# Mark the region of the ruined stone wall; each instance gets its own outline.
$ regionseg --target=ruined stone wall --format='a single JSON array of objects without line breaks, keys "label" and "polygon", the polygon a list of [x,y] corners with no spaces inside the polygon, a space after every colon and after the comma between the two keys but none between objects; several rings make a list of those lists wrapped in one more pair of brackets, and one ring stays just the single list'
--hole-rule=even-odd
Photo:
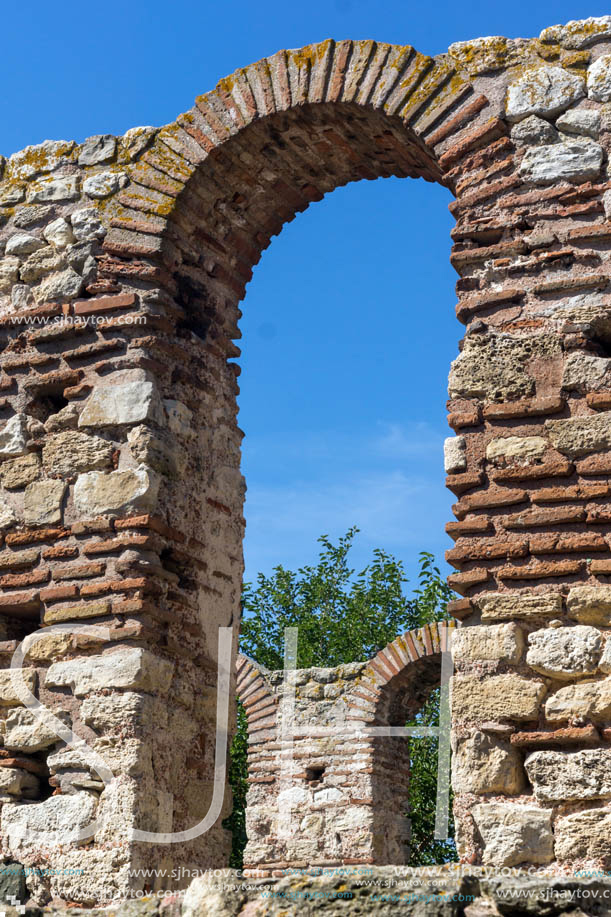
[{"label": "ruined stone wall", "polygon": [[[610,244],[608,158],[611,136],[611,19],[605,17],[546,30],[538,40],[483,39],[451,46],[447,54],[431,59],[406,46],[338,40],[278,54],[235,73],[167,127],[32,147],[3,161],[0,183],[0,481],[2,656],[5,670],[19,639],[56,622],[105,625],[111,639],[52,633],[27,653],[28,684],[108,758],[116,774],[108,786],[34,722],[2,671],[1,826],[5,856],[40,866],[88,858],[88,881],[56,876],[41,883],[36,894],[89,903],[145,881],[128,873],[138,863],[219,865],[229,850],[219,817],[212,832],[186,844],[147,846],[130,829],[183,831],[198,821],[211,799],[218,628],[239,627],[244,495],[236,408],[239,304],[262,251],[287,221],[340,184],[392,175],[442,182],[455,193],[452,262],[459,274],[457,315],[467,329],[450,376],[450,423],[457,435],[446,446],[447,485],[456,493],[452,585],[462,596],[451,609],[474,634],[459,652],[454,707],[461,852],[472,861],[513,861],[532,856],[523,819],[539,824],[538,857],[563,859],[568,846],[589,861],[601,858],[590,839],[608,824],[606,654],[611,569],[607,478],[611,467],[608,297]],[[113,812],[88,847],[53,847],[47,829]]]}]

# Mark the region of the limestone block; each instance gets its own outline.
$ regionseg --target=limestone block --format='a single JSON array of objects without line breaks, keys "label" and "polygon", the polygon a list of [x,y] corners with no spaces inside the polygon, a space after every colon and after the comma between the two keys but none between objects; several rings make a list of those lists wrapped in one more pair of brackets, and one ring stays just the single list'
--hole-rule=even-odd
[{"label": "limestone block", "polygon": [[43,280],[39,287],[35,288],[34,293],[37,302],[43,303],[48,302],[53,302],[65,299],[73,299],[79,296],[84,287],[84,279],[75,271],[70,267],[61,271],[51,274]]},{"label": "limestone block", "polygon": [[527,181],[542,185],[553,184],[554,182],[566,180],[581,182],[597,178],[601,170],[603,159],[603,148],[593,141],[585,139],[566,140],[560,143],[527,148],[519,168],[519,175]]},{"label": "limestone block", "polygon": [[63,249],[75,242],[76,238],[70,225],[64,218],[61,217],[48,224],[43,231],[43,236],[48,243],[59,249]]},{"label": "limestone block", "polygon": [[0,767],[0,795],[21,796],[27,798],[33,798],[38,794],[39,788],[39,780],[35,775],[28,771],[19,768],[5,767]]},{"label": "limestone block", "polygon": [[26,260],[22,266],[19,273],[21,278],[24,283],[29,284],[35,283],[45,276],[64,267],[65,263],[63,256],[52,247],[48,245],[33,252]]},{"label": "limestone block", "polygon": [[542,456],[549,444],[543,437],[537,436],[522,437],[510,436],[491,440],[486,449],[486,459],[495,463],[514,460],[520,463],[527,463]]},{"label": "limestone block", "polygon": [[79,792],[72,795],[52,796],[43,802],[27,805],[7,803],[3,806],[1,816],[1,826],[11,854],[17,861],[22,856],[42,849],[71,844],[82,845],[88,841],[77,838],[79,830],[84,829],[90,824],[95,816],[97,805],[95,797],[86,792]]},{"label": "limestone block", "polygon": [[514,125],[511,129],[511,137],[514,143],[518,145],[523,144],[549,144],[559,141],[559,135],[555,128],[548,122],[534,115],[530,115],[523,120]]},{"label": "limestone block", "polygon": [[112,385],[96,386],[86,402],[79,419],[79,427],[111,426],[140,423],[148,419],[158,419],[160,412],[160,402],[153,382],[142,380]]},{"label": "limestone block", "polygon": [[467,467],[466,448],[466,441],[464,436],[447,437],[444,441],[444,469],[447,474],[459,473],[465,471]]},{"label": "limestone block", "polygon": [[568,391],[576,391],[584,393],[601,389],[607,389],[611,384],[611,358],[599,357],[580,352],[575,352],[570,354],[565,364],[562,381],[562,388]]},{"label": "limestone block", "polygon": [[524,650],[524,638],[521,629],[512,623],[494,625],[481,625],[470,627],[462,627],[454,632],[451,649],[452,655],[455,662],[493,661],[515,664],[519,662]]},{"label": "limestone block", "polygon": [[138,463],[143,464],[166,476],[174,477],[184,470],[187,457],[187,452],[176,439],[175,435],[165,431],[155,432],[144,423],[130,429],[127,437],[131,454]]},{"label": "limestone block", "polygon": [[556,122],[556,127],[564,133],[576,135],[588,136],[595,139],[598,137],[601,125],[601,115],[599,111],[588,109],[573,109],[566,112],[559,117]]},{"label": "limestone block", "polygon": [[105,234],[105,230],[101,223],[97,209],[94,207],[86,207],[78,210],[72,213],[70,217],[72,228],[78,242],[91,241],[102,238]]},{"label": "limestone block", "polygon": [[85,140],[80,150],[78,159],[79,165],[95,165],[112,160],[115,156],[117,140],[115,136],[106,134],[107,135],[95,135],[90,137]]},{"label": "limestone block", "polygon": [[536,751],[526,757],[525,766],[528,777],[533,786],[535,797],[539,802],[554,803],[611,797],[611,749],[588,749],[574,752],[566,752],[550,750]]},{"label": "limestone block", "polygon": [[166,414],[169,429],[173,434],[189,438],[196,435],[196,430],[193,424],[193,412],[185,405],[182,402],[170,399],[164,399],[163,404]]},{"label": "limestone block", "polygon": [[122,172],[100,172],[90,177],[84,182],[83,189],[86,195],[94,199],[103,199],[113,194],[126,184],[128,180],[126,174]]},{"label": "limestone block", "polygon": [[67,176],[57,179],[39,179],[30,189],[27,194],[27,202],[31,204],[76,200],[79,196],[79,180],[78,176]]},{"label": "limestone block", "polygon": [[561,47],[571,50],[578,50],[586,48],[605,37],[611,35],[611,16],[603,16],[601,17],[590,17],[582,20],[570,21],[566,24],[547,27],[540,34],[541,41],[549,43],[558,43]]},{"label": "limestone block", "polygon": [[526,339],[506,334],[488,333],[466,336],[462,353],[452,362],[449,378],[449,397],[476,397],[496,401],[503,401],[529,395],[534,391],[534,379],[529,372],[528,368],[533,359],[550,360],[562,357],[558,336],[548,334],[531,335]]},{"label": "limestone block", "polygon": [[[146,742],[141,739],[126,737],[122,735],[108,735],[97,738],[87,744],[104,762],[114,775],[152,778],[152,749],[150,741]],[[99,780],[99,775],[86,749],[65,747],[47,756],[47,764],[52,773],[60,774],[65,771],[90,772],[92,776]]]},{"label": "limestone block", "polygon": [[578,458],[593,452],[604,450],[611,447],[611,412],[602,412],[597,415],[571,418],[563,420],[546,420],[545,426],[552,443],[557,450],[570,458]]},{"label": "limestone block", "polygon": [[27,433],[27,418],[25,414],[18,413],[8,420],[0,432],[0,458],[22,455],[26,451]]},{"label": "limestone block", "polygon": [[43,480],[31,483],[25,488],[24,511],[24,517],[27,525],[52,525],[62,522],[62,514],[61,505],[67,484],[63,481],[51,480]]},{"label": "limestone block", "polygon": [[8,161],[13,179],[27,180],[37,174],[49,172],[70,161],[70,157],[75,145],[74,141],[66,141],[62,140],[56,141],[47,140],[40,144],[31,145],[11,156]]},{"label": "limestone block", "polygon": [[611,626],[611,586],[577,586],[570,589],[566,602],[568,615],[581,623],[604,627]]},{"label": "limestone block", "polygon": [[93,691],[105,688],[121,688],[166,694],[169,689],[174,665],[167,660],[159,658],[148,651],[140,648],[122,648],[109,653],[53,663],[47,671],[45,682],[47,686],[71,687],[75,695],[83,696]]},{"label": "limestone block", "polygon": [[11,236],[6,243],[5,252],[6,255],[25,256],[40,249],[44,244],[40,239],[28,233],[18,232]]},{"label": "limestone block", "polygon": [[543,617],[560,617],[563,612],[562,596],[557,593],[534,593],[526,594],[512,592],[514,593],[484,593],[477,595],[473,598],[474,605],[481,613],[482,621],[490,621],[508,619],[528,620]]},{"label": "limestone block", "polygon": [[[0,706],[11,707],[22,703],[17,694],[13,685],[11,675],[11,670],[0,670]],[[24,668],[19,673],[20,678],[24,680],[27,689],[34,694],[36,677],[34,669],[28,668]]]},{"label": "limestone block", "polygon": [[606,723],[611,716],[611,677],[596,681],[589,681],[563,687],[548,698],[545,707],[546,718],[551,722],[557,722],[587,719],[600,723]]},{"label": "limestone block", "polygon": [[29,659],[36,662],[50,662],[57,658],[66,654],[72,648],[72,636],[69,634],[49,634],[43,639],[25,644],[26,656]]},{"label": "limestone block", "polygon": [[11,750],[31,754],[56,744],[60,739],[54,731],[34,716],[30,710],[25,708],[19,708],[11,712],[5,721],[4,745]]},{"label": "limestone block", "polygon": [[607,631],[603,653],[600,660],[599,667],[601,671],[607,674],[611,673],[611,634]]},{"label": "limestone block", "polygon": [[[117,900],[128,897],[128,889],[133,888],[133,864],[129,847],[119,848],[111,844],[108,849],[100,849],[92,845],[75,850],[65,849],[60,854],[53,857],[55,866],[50,875],[51,894],[54,898],[66,901],[77,901],[84,907],[98,905],[113,899]],[[138,902],[130,903],[125,899],[121,905],[124,917],[137,917]]]},{"label": "limestone block", "polygon": [[76,509],[84,518],[90,518],[107,513],[120,513],[133,510],[151,511],[156,505],[159,483],[158,476],[143,466],[133,469],[108,473],[90,472],[79,475],[74,488],[74,501]]},{"label": "limestone block", "polygon": [[457,675],[452,678],[451,687],[451,703],[453,720],[460,721],[483,722],[488,720],[497,721],[525,721],[537,718],[541,702],[546,692],[545,684],[538,680],[528,679],[514,673],[508,673],[480,678],[473,675]]},{"label": "limestone block", "polygon": [[557,859],[568,862],[578,860],[602,861],[607,867],[611,862],[611,811],[602,809],[595,809],[574,813],[557,820],[555,827],[555,851]]},{"label": "limestone block", "polygon": [[509,121],[518,121],[532,114],[553,118],[585,95],[586,91],[585,81],[582,77],[556,66],[543,66],[526,72],[508,86],[506,102],[506,113]]},{"label": "limestone block", "polygon": [[85,723],[101,733],[124,728],[128,722],[131,728],[137,728],[153,730],[153,706],[149,695],[127,691],[103,696],[97,695],[85,698],[81,704],[80,713],[81,717]]},{"label": "limestone block", "polygon": [[526,661],[528,665],[540,674],[557,679],[571,679],[577,676],[590,675],[596,673],[603,648],[603,637],[598,630],[589,626],[577,625],[572,627],[562,627],[541,629],[530,634],[528,638],[529,647],[527,652]]},{"label": "limestone block", "polygon": [[113,444],[99,437],[75,430],[65,430],[65,431],[46,437],[42,452],[43,467],[48,474],[57,475],[68,477],[79,473],[107,468],[111,465],[111,461],[114,448]]},{"label": "limestone block", "polygon": [[482,862],[496,866],[517,866],[523,863],[545,864],[553,861],[553,837],[551,825],[551,811],[542,810],[531,806],[496,803],[477,804],[473,809],[473,816],[478,829],[484,843]]},{"label": "limestone block", "polygon": [[19,273],[20,259],[14,256],[8,256],[10,257],[0,258],[0,292],[10,292],[11,288],[17,281],[19,277]]},{"label": "limestone block", "polygon": [[8,529],[14,524],[17,518],[12,508],[4,499],[0,498],[0,530]]},{"label": "limestone block", "polygon": [[611,101],[611,54],[607,54],[600,57],[588,68],[587,77],[587,89],[589,98],[599,102],[607,102]]},{"label": "limestone block", "polygon": [[75,403],[70,403],[59,411],[50,415],[44,425],[44,428],[47,433],[55,433],[67,430],[75,430],[78,425],[79,411]]},{"label": "limestone block", "polygon": [[511,795],[520,793],[525,783],[521,757],[517,750],[500,742],[493,736],[480,732],[476,732],[467,738],[458,741],[458,745],[452,757],[452,785],[455,793],[495,793]]},{"label": "limestone block", "polygon": [[41,465],[39,456],[35,453],[28,453],[28,454],[4,461],[0,465],[0,480],[4,488],[8,490],[19,489],[36,480],[40,477],[40,473]]}]

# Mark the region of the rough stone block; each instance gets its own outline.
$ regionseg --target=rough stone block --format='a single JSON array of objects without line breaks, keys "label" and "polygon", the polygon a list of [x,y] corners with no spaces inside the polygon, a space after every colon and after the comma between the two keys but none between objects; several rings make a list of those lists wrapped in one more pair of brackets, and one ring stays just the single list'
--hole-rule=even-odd
[{"label": "rough stone block", "polygon": [[110,466],[114,445],[100,437],[73,430],[67,430],[47,437],[44,444],[42,454],[43,467],[47,473],[67,477],[83,472],[103,469]]},{"label": "rough stone block", "polygon": [[593,141],[584,139],[569,141],[554,144],[528,148],[519,167],[519,174],[524,179],[544,186],[555,182],[568,180],[582,182],[595,179],[600,175],[603,159],[603,148]]},{"label": "rough stone block", "polygon": [[109,653],[53,663],[46,673],[45,686],[69,686],[77,696],[83,696],[93,691],[105,688],[120,688],[166,694],[170,686],[174,665],[167,660],[160,658],[141,648],[122,648]]},{"label": "rough stone block", "polygon": [[548,442],[541,436],[523,437],[509,436],[492,440],[486,448],[486,458],[490,461],[496,463],[500,461],[516,461],[522,463],[527,463],[542,456],[548,446]]},{"label": "rough stone block", "polygon": [[[11,670],[0,670],[0,705],[11,707],[22,703],[16,692],[12,682]],[[20,671],[19,676],[24,681],[27,688],[32,694],[35,690],[36,678],[36,674],[33,669],[27,668]]]},{"label": "rough stone block", "polygon": [[60,741],[58,735],[44,723],[37,719],[29,709],[20,708],[11,712],[5,721],[4,734],[4,745],[12,751],[18,751],[30,754],[46,749]]},{"label": "rough stone block", "polygon": [[0,432],[0,458],[16,456],[21,455],[26,452],[27,432],[27,418],[25,414],[17,414],[8,420]]},{"label": "rough stone block", "polygon": [[611,717],[611,677],[596,681],[589,681],[563,687],[548,698],[545,707],[546,718],[551,722],[570,721],[574,720],[589,719],[597,723],[606,723]]},{"label": "rough stone block", "polygon": [[565,752],[552,750],[536,751],[526,757],[525,766],[528,777],[533,786],[536,800],[545,803],[555,803],[611,797],[611,749],[588,749],[574,752]]},{"label": "rough stone block", "polygon": [[555,851],[557,859],[567,862],[578,860],[597,861],[608,867],[611,863],[611,812],[607,810],[594,809],[575,813],[563,818],[558,819],[555,826]]},{"label": "rough stone block", "polygon": [[611,586],[577,586],[570,589],[566,602],[568,615],[582,624],[588,624],[598,626],[611,626]]},{"label": "rough stone block", "polygon": [[596,415],[584,417],[577,417],[561,420],[546,420],[545,426],[552,443],[557,450],[570,458],[578,458],[593,452],[605,450],[611,447],[611,412],[602,412]]},{"label": "rough stone block", "polygon": [[514,664],[520,662],[524,649],[524,639],[522,631],[513,623],[494,625],[479,625],[471,627],[464,627],[455,631],[452,641],[452,657],[457,662],[493,661]]},{"label": "rough stone block", "polygon": [[27,525],[52,525],[62,522],[62,502],[67,485],[64,481],[50,480],[40,480],[27,485],[25,492],[24,509],[24,517]]},{"label": "rough stone block", "polygon": [[159,485],[159,477],[142,465],[138,468],[107,473],[97,472],[89,472],[78,476],[74,489],[74,498],[75,506],[81,517],[87,519],[108,513],[123,513],[127,511],[152,511],[156,504]]},{"label": "rough stone block", "polygon": [[600,57],[589,67],[587,75],[587,89],[589,98],[599,102],[607,102],[611,101],[611,54],[605,54]]},{"label": "rough stone block", "polygon": [[516,674],[510,673],[481,678],[471,675],[457,675],[452,678],[451,687],[451,703],[453,719],[457,721],[483,722],[488,721],[524,721],[537,719],[541,702],[546,692],[546,685],[538,680],[528,679]]},{"label": "rough stone block", "polygon": [[520,793],[524,786],[525,780],[521,757],[517,750],[500,742],[497,738],[482,732],[476,732],[467,738],[458,740],[456,749],[452,758],[452,785],[455,793],[492,793],[512,795]]},{"label": "rough stone block", "polygon": [[34,453],[30,453],[13,459],[8,459],[0,464],[0,480],[4,488],[8,490],[19,489],[36,480],[40,477],[41,469],[40,457]]},{"label": "rough stone block", "polygon": [[59,845],[82,845],[87,841],[78,837],[79,832],[91,824],[97,810],[97,801],[90,793],[80,792],[73,795],[53,796],[43,802],[24,806],[20,804],[5,803],[2,810],[2,829],[8,848],[16,860],[43,849],[55,848]]},{"label": "rough stone block", "polygon": [[563,612],[562,596],[557,593],[483,593],[474,597],[473,602],[475,606],[481,613],[482,621],[515,619],[526,620],[561,616]]},{"label": "rough stone block", "polygon": [[483,863],[498,866],[518,866],[524,863],[545,864],[553,861],[553,837],[551,825],[551,812],[531,806],[496,803],[483,803],[473,807],[473,816],[478,829],[484,843]]},{"label": "rough stone block", "polygon": [[466,470],[467,466],[466,449],[466,441],[464,436],[447,437],[444,442],[444,469],[447,474],[459,473]]},{"label": "rough stone block", "polygon": [[28,771],[19,768],[5,767],[0,767],[0,795],[6,794],[11,796],[31,798],[37,795],[39,788],[39,780],[35,775]]},{"label": "rough stone block", "polygon": [[506,104],[507,119],[511,121],[518,121],[529,115],[552,117],[559,114],[586,94],[586,85],[583,77],[556,66],[542,66],[527,71],[508,86]]},{"label": "rough stone block", "polygon": [[140,380],[111,385],[103,385],[96,387],[88,398],[79,419],[79,427],[101,427],[140,423],[148,419],[155,419],[159,417],[160,403],[154,383],[146,380]]},{"label": "rough stone block", "polygon": [[597,629],[582,625],[571,627],[548,628],[532,632],[528,638],[529,647],[526,658],[527,664],[540,674],[557,679],[569,679],[596,673],[603,649],[603,637]]}]

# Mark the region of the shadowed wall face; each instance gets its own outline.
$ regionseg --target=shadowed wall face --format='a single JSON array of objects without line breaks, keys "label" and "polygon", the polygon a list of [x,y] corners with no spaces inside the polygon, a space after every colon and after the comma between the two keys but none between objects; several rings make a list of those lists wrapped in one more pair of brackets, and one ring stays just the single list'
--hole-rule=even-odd
[{"label": "shadowed wall face", "polygon": [[[343,40],[277,54],[231,76],[168,127],[91,138],[83,144],[47,142],[3,160],[0,193],[1,420],[0,475],[2,658],[6,669],[19,639],[57,622],[106,626],[107,635],[52,633],[27,651],[27,684],[106,757],[114,776],[108,783],[40,726],[3,674],[2,826],[5,856],[32,865],[88,864],[87,880],[63,873],[37,881],[36,894],[95,904],[146,883],[129,870],[151,860],[177,867],[220,866],[229,850],[219,812],[214,830],[185,844],[149,846],[131,832],[185,831],[206,814],[212,794],[218,627],[239,628],[244,494],[236,413],[239,302],[261,252],[286,221],[341,183],[386,175],[419,176],[446,184],[455,194],[452,262],[459,274],[457,315],[467,331],[450,374],[450,423],[456,433],[446,444],[447,485],[456,493],[452,584],[463,596],[451,609],[463,621],[453,695],[455,782],[460,853],[471,862],[497,863],[599,861],[608,855],[608,654],[611,560],[608,474],[611,467],[608,179],[611,23],[607,17],[545,30],[540,39],[513,41],[497,38],[457,44],[435,60],[406,47]],[[60,851],[48,828],[90,824],[95,814],[104,822],[86,848],[69,838]],[[389,650],[382,665],[393,678],[410,658]]]}]

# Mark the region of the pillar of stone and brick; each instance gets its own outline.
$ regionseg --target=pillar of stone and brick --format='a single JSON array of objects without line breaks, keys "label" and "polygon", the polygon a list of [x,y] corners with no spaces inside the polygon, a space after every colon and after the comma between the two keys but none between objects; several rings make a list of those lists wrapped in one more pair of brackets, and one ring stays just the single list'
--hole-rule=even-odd
[{"label": "pillar of stone and brick", "polygon": [[[3,159],[0,186],[0,421],[2,673],[3,746],[0,761],[2,854],[21,863],[59,866],[87,862],[87,881],[63,873],[34,883],[37,896],[92,903],[146,883],[128,871],[142,863],[219,865],[229,848],[222,827],[189,844],[152,847],[132,841],[130,829],[181,830],[194,824],[208,808],[212,776],[218,626],[239,627],[243,493],[236,414],[239,303],[263,249],[295,214],[348,180],[394,175],[442,182],[455,193],[452,261],[459,274],[457,315],[467,330],[450,376],[450,423],[457,435],[447,446],[448,485],[456,494],[452,586],[464,596],[452,609],[463,620],[453,695],[455,779],[460,852],[468,861],[504,864],[598,862],[608,857],[608,628],[611,623],[608,482],[611,465],[608,289],[611,20],[604,18],[547,29],[533,40],[483,39],[451,46],[448,53],[431,59],[406,46],[340,40],[278,54],[232,75],[171,125],[73,142],[48,142]],[[89,622],[110,627],[110,641],[54,635],[31,647],[27,660],[29,685],[107,758],[116,775],[108,787],[42,729],[15,695],[6,671],[18,640],[55,622]],[[91,844],[53,846],[50,829],[112,812]]]}]

